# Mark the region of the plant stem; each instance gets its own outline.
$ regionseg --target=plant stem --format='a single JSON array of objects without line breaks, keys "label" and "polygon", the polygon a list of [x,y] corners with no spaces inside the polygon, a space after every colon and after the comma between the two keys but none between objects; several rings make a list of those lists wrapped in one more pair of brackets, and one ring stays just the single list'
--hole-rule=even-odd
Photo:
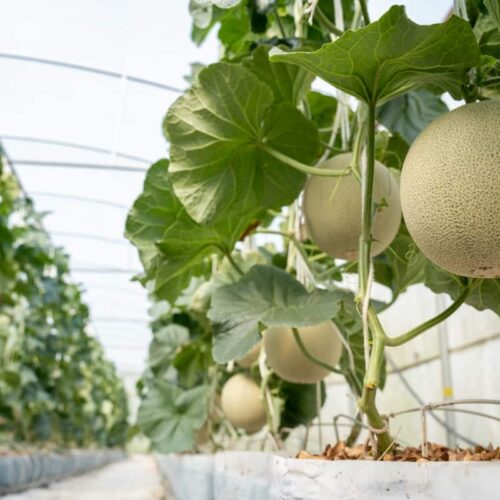
[{"label": "plant stem", "polygon": [[362,417],[361,413],[358,412],[355,418],[349,435],[346,439],[346,446],[351,447],[355,444],[361,432],[362,428]]},{"label": "plant stem", "polygon": [[[372,347],[365,376],[363,392],[358,404],[361,411],[366,414],[373,433],[377,435],[377,454],[381,454],[391,446],[393,441],[386,428],[386,423],[378,411],[376,404],[376,394],[379,383],[381,369],[384,358],[386,335],[379,321],[373,306],[369,303],[368,312],[368,317],[363,320],[367,322],[372,335]],[[370,103],[368,109],[367,132],[367,158],[366,165],[362,172],[361,184],[362,200],[362,225],[359,246],[359,263],[358,267],[359,279],[358,294],[356,298],[358,305],[364,304],[369,295],[369,278],[371,263],[371,253],[373,210],[373,191],[375,156],[375,114],[376,110],[375,103]]]},{"label": "plant stem", "polygon": [[293,335],[295,340],[301,351],[304,356],[312,362],[328,370],[338,374],[342,374],[342,371],[328,364],[317,358],[308,351],[299,333],[297,328],[292,328]]},{"label": "plant stem", "polygon": [[367,159],[365,171],[362,174],[361,190],[362,192],[362,232],[360,237],[359,250],[359,286],[358,299],[363,299],[368,292],[367,287],[371,259],[370,255],[371,251],[372,235],[371,236],[372,224],[374,169],[375,155],[375,105],[370,103],[368,113],[367,146]]},{"label": "plant stem", "polygon": [[275,158],[293,168],[307,174],[320,176],[331,177],[336,177],[348,175],[350,172],[350,168],[343,170],[336,170],[324,169],[310,166],[289,157],[267,145],[261,144],[262,149]]},{"label": "plant stem", "polygon": [[359,0],[359,5],[360,3],[361,10],[363,17],[364,22],[366,26],[370,24],[370,20],[368,12],[366,0]]},{"label": "plant stem", "polygon": [[486,80],[481,83],[481,86],[484,87],[488,87],[493,86],[500,85],[500,77],[493,77],[491,78]]},{"label": "plant stem", "polygon": [[285,40],[287,38],[286,35],[285,31],[276,7],[273,9],[275,16],[279,29],[283,39]]},{"label": "plant stem", "polygon": [[391,346],[399,346],[406,343],[422,333],[445,320],[459,308],[465,301],[469,295],[475,282],[471,280],[462,292],[449,307],[431,319],[401,335],[393,338],[387,337],[385,341],[386,345]]},{"label": "plant stem", "polygon": [[225,252],[225,256],[228,260],[234,269],[242,276],[245,274],[243,271],[232,257],[230,252],[227,252],[226,254]]},{"label": "plant stem", "polygon": [[299,240],[298,240],[294,234],[275,230],[259,229],[254,232],[262,234],[273,234],[281,236],[288,239],[292,242],[299,253],[304,263],[308,268],[308,269],[314,277],[314,272],[310,265],[310,260],[303,246]]},{"label": "plant stem", "polygon": [[330,32],[338,36],[342,36],[344,32],[336,27],[318,6],[316,6],[315,12],[315,16],[319,24],[324,28]]}]

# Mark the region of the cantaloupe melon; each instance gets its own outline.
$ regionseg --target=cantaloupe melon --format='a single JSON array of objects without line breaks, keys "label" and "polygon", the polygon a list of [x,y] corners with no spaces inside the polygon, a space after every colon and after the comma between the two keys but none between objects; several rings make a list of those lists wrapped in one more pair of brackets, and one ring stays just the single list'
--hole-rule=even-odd
[{"label": "cantaloupe melon", "polygon": [[[303,209],[308,233],[321,250],[333,257],[348,260],[357,260],[359,240],[361,232],[361,185],[352,173],[341,177],[328,177],[312,176],[308,179],[304,192]],[[401,209],[399,197],[399,185],[385,165],[375,161],[373,200],[378,204],[372,231],[373,239],[371,250],[371,256],[378,255],[388,247],[396,235],[401,221]],[[339,170],[345,169],[351,164],[352,153],[345,153],[336,156],[323,163],[320,168]]]},{"label": "cantaloupe melon", "polygon": [[221,397],[221,404],[223,412],[226,418],[236,427],[244,429],[247,433],[254,433],[261,429],[266,423],[266,413],[259,386],[248,376],[241,374],[236,374],[229,379],[223,387]]},{"label": "cantaloupe melon", "polygon": [[[330,374],[329,370],[309,360],[302,352],[297,344],[291,328],[285,327],[275,327],[267,329],[264,333],[264,346],[269,365],[277,375],[287,381],[295,383],[313,383],[321,380]],[[316,358],[334,367],[339,362],[342,351],[342,344],[338,330],[332,322],[328,321],[317,325],[298,328],[298,332],[308,352]]]},{"label": "cantaloupe melon", "polygon": [[427,258],[445,270],[461,276],[493,278],[500,276],[500,101],[484,101],[463,106],[440,117],[430,124],[417,138],[411,147],[404,162],[401,179],[401,196],[404,218],[409,231],[417,245]]},{"label": "cantaloupe melon", "polygon": [[252,366],[257,360],[261,351],[262,341],[259,341],[254,347],[247,352],[243,357],[236,361],[238,365],[244,368],[248,368]]}]

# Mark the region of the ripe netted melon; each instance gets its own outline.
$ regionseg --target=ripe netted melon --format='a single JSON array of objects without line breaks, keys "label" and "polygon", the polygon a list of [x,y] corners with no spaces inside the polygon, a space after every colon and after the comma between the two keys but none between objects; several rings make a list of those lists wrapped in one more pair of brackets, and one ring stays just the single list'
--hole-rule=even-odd
[{"label": "ripe netted melon", "polygon": [[[304,192],[303,208],[308,232],[320,249],[333,257],[348,260],[357,260],[359,240],[361,229],[361,185],[352,173],[341,177],[332,177],[312,176],[308,179]],[[376,161],[374,175],[374,200],[378,207],[375,217],[372,231],[373,239],[371,250],[371,256],[378,255],[388,247],[396,235],[401,221],[401,209],[399,197],[399,189],[397,181],[384,165]],[[336,156],[323,163],[320,168],[339,170],[345,169],[351,164],[352,153],[345,153]]]},{"label": "ripe netted melon", "polygon": [[[309,360],[302,352],[297,344],[291,328],[285,327],[273,327],[266,330],[264,336],[264,345],[269,365],[279,377],[287,381],[295,383],[313,383],[321,380],[330,374],[329,370]],[[339,332],[331,320],[317,325],[298,328],[298,332],[308,352],[316,358],[334,367],[339,362],[342,351],[342,344]]]},{"label": "ripe netted melon", "polygon": [[251,350],[246,353],[243,357],[236,361],[238,365],[244,368],[248,368],[252,366],[257,360],[259,356],[261,348],[262,343],[260,340]]},{"label": "ripe netted melon", "polygon": [[254,433],[261,429],[266,423],[266,413],[259,386],[248,376],[241,374],[236,374],[229,379],[223,387],[221,397],[221,404],[223,412],[226,418],[236,427],[244,429],[247,433]]},{"label": "ripe netted melon", "polygon": [[463,106],[440,117],[430,124],[417,138],[411,147],[404,162],[401,179],[401,196],[404,218],[409,231],[417,245],[426,257],[445,270],[461,276],[494,278],[500,276],[500,101],[485,101]]}]

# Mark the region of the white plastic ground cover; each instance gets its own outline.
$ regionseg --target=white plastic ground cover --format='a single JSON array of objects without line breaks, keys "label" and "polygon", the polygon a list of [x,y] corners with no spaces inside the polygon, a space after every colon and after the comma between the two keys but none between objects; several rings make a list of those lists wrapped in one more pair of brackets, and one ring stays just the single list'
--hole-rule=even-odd
[{"label": "white plastic ground cover", "polygon": [[118,450],[92,451],[85,451],[75,450],[63,454],[49,453],[36,453],[29,455],[5,456],[0,457],[0,495],[17,492],[87,472],[124,458],[125,454]]},{"label": "white plastic ground cover", "polygon": [[500,462],[461,462],[419,463],[348,461],[300,460],[265,453],[253,452],[224,452],[213,455],[161,455],[157,457],[160,470],[170,485],[178,500],[348,500],[404,500],[469,500],[473,499],[492,500],[500,498]]}]

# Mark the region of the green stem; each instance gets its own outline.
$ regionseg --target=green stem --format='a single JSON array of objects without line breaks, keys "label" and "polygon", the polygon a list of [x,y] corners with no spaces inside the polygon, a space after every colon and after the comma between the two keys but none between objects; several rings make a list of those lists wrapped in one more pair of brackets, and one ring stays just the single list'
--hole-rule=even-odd
[{"label": "green stem", "polygon": [[465,301],[469,295],[473,287],[475,282],[471,280],[462,292],[449,307],[434,317],[420,325],[399,336],[391,338],[390,337],[386,338],[386,345],[391,346],[399,346],[406,343],[419,335],[429,329],[445,320],[459,308]]},{"label": "green stem", "polygon": [[342,36],[344,32],[340,30],[333,24],[319,7],[317,5],[314,13],[317,20],[320,25],[331,33],[332,33],[338,36]]},{"label": "green stem", "polygon": [[493,77],[491,78],[486,80],[481,83],[481,86],[484,87],[488,87],[493,86],[500,85],[500,77]]},{"label": "green stem", "polygon": [[[319,141],[321,146],[328,150],[338,154],[345,153],[349,152],[347,151],[349,150],[344,150],[341,148],[333,146],[331,146],[327,143],[323,141]],[[331,131],[331,130],[332,129],[328,130]]]},{"label": "green stem", "polygon": [[359,169],[362,147],[365,137],[365,127],[363,123],[360,123],[358,129],[355,140],[353,145],[352,158],[352,163],[351,165],[352,171],[357,180],[361,183],[360,168]]},{"label": "green stem", "polygon": [[273,234],[281,236],[288,239],[292,242],[302,258],[312,275],[314,275],[314,271],[310,266],[309,257],[300,241],[296,238],[294,234],[275,230],[259,229],[254,232],[262,234]]},{"label": "green stem", "polygon": [[226,252],[228,253],[225,253],[225,256],[236,271],[242,276],[245,274],[243,271],[232,257],[230,252]]},{"label": "green stem", "polygon": [[[373,191],[375,156],[375,114],[376,110],[375,103],[370,103],[368,108],[367,131],[367,158],[366,167],[362,172],[361,186],[362,198],[362,225],[359,246],[359,283],[357,299],[358,304],[362,305],[368,297],[369,291],[369,276],[371,264],[371,253],[373,210]],[[379,321],[373,306],[369,304],[368,313],[368,325],[372,334],[373,343],[365,376],[364,386],[362,395],[358,402],[359,409],[366,414],[370,425],[377,437],[377,454],[381,454],[389,448],[393,441],[386,428],[386,423],[378,411],[376,404],[376,394],[380,379],[380,374],[384,357],[386,335]]]},{"label": "green stem", "polygon": [[323,169],[307,165],[285,155],[265,144],[261,144],[262,149],[275,158],[293,168],[306,174],[329,177],[335,177],[344,176],[349,174],[351,170],[348,168],[344,170],[337,170]]},{"label": "green stem", "polygon": [[346,440],[346,446],[351,447],[355,444],[361,432],[362,428],[362,416],[360,412],[358,412],[356,416],[349,435]]},{"label": "green stem", "polygon": [[367,6],[366,0],[359,0],[359,2],[361,9],[363,17],[364,22],[366,26],[370,24],[370,20],[368,11]]},{"label": "green stem", "polygon": [[[378,411],[376,405],[376,388],[372,389],[369,389],[365,387],[362,398],[358,401],[358,405],[361,411],[365,413],[372,429],[384,429],[387,424]],[[387,431],[377,433],[377,448],[376,452],[377,456],[385,452],[390,449],[394,442],[390,435]]]},{"label": "green stem", "polygon": [[376,110],[374,104],[370,104],[368,109],[367,140],[367,159],[366,170],[362,174],[361,190],[362,192],[362,232],[360,237],[359,250],[359,299],[363,299],[368,292],[368,278],[370,267],[371,259],[370,255],[371,251],[372,235],[371,236],[372,225],[374,169],[375,155],[375,114]]},{"label": "green stem", "polygon": [[287,39],[285,31],[276,7],[273,8],[274,12],[279,29],[282,36],[282,39]]},{"label": "green stem", "polygon": [[312,362],[330,371],[338,374],[342,374],[342,371],[324,362],[310,353],[307,348],[303,342],[302,338],[301,338],[297,328],[292,328],[293,335],[295,340],[301,351],[304,356]]}]

